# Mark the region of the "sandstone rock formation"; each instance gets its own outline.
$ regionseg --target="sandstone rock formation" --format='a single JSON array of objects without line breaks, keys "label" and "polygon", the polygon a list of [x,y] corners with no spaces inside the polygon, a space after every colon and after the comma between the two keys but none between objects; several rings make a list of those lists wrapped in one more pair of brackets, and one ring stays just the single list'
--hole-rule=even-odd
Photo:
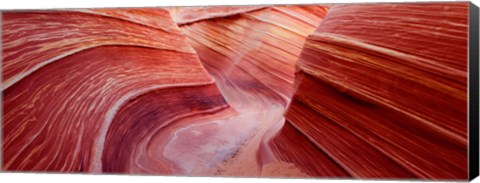
[{"label": "sandstone rock formation", "polygon": [[348,4],[289,6],[186,7],[128,9],[93,9],[3,12],[2,16],[3,124],[3,170],[14,171],[106,173],[167,175],[299,177],[467,179],[467,31],[468,2],[451,3],[395,4]]},{"label": "sandstone rock formation", "polygon": [[[467,179],[467,28],[468,3],[430,3],[428,4],[390,4],[334,5],[316,31],[309,36],[297,64],[296,85],[295,93],[285,116],[288,123],[308,138],[305,143],[312,143],[323,153],[327,154],[341,167],[354,177],[426,178],[433,179]],[[291,133],[286,129],[272,142],[272,146],[288,147],[301,143],[281,140]],[[297,158],[288,156],[293,152],[277,151],[278,156],[301,165],[314,160],[305,157]]]},{"label": "sandstone rock formation", "polygon": [[[171,20],[167,11],[159,9],[148,11],[128,11],[114,10],[114,15],[102,10],[97,14],[78,12],[55,11],[43,12],[12,12],[3,14],[3,49],[4,93],[3,148],[3,170],[61,171],[66,172],[88,171],[97,172],[104,170],[126,172],[125,166],[136,166],[148,160],[135,161],[129,157],[136,157],[135,148],[140,142],[149,142],[157,129],[183,117],[202,114],[228,107],[215,85],[213,79],[202,66],[196,54],[178,28]],[[146,99],[150,101],[134,108],[128,107]],[[135,21],[144,19],[154,19],[154,24],[144,20],[141,25]],[[111,160],[120,164],[110,164]],[[115,169],[108,168],[115,165]]]},{"label": "sandstone rock formation", "polygon": [[[275,7],[268,7],[242,13],[233,14],[222,12],[229,17],[216,17],[194,21],[182,19],[180,26],[183,32],[190,40],[206,69],[215,77],[220,88],[224,91],[224,95],[231,96],[231,103],[239,103],[247,100],[280,103],[285,106],[291,97],[294,78],[295,64],[302,48],[305,38],[315,30],[326,13],[328,7],[322,6],[279,6]],[[192,13],[185,11],[181,12],[177,11],[171,14],[175,17],[186,17],[185,13]],[[248,93],[253,96],[262,95],[257,99],[250,99],[246,97],[239,100],[238,96],[244,96]],[[208,17],[211,15],[193,11],[194,17]],[[235,13],[245,8],[231,10]],[[229,94],[233,92],[242,94]],[[182,22],[189,22],[188,25]]]}]

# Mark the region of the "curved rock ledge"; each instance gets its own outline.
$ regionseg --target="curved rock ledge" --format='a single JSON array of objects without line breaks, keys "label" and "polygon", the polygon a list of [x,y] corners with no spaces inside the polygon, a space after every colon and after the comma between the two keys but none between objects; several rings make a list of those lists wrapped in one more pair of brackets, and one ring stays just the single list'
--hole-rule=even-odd
[{"label": "curved rock ledge", "polygon": [[[390,4],[332,5],[328,14],[313,34],[308,37],[297,64],[297,68],[295,93],[285,116],[288,123],[308,138],[304,143],[314,143],[317,147],[317,154],[326,154],[351,175],[358,178],[394,178],[467,179],[467,37],[468,3],[459,3]],[[275,151],[277,155],[300,166],[309,161],[315,161],[306,157],[297,158],[286,156],[286,151]],[[278,141],[285,138],[281,133],[273,142],[273,147],[281,146],[287,147],[296,145],[300,142],[286,144]]]},{"label": "curved rock ledge", "polygon": [[105,9],[4,12],[2,16],[3,124],[3,171],[108,173],[168,175],[275,177],[302,177],[440,179],[467,179],[467,56],[468,2],[449,3],[348,4],[285,6],[191,7]]}]

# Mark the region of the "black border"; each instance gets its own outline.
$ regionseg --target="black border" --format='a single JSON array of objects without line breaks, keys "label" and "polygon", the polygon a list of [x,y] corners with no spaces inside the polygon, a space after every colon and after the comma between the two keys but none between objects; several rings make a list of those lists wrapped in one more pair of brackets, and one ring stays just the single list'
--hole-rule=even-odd
[{"label": "black border", "polygon": [[471,181],[479,175],[479,10],[477,6],[471,2],[469,4],[469,130],[469,180]]}]

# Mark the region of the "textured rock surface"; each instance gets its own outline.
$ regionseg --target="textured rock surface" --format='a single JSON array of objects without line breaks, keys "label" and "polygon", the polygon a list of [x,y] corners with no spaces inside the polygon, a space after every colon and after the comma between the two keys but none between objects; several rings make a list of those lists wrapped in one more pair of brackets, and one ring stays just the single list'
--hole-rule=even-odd
[{"label": "textured rock surface", "polygon": [[[352,176],[364,178],[369,177],[455,179],[467,179],[467,173],[467,104],[466,100],[467,66],[467,19],[468,3],[431,3],[427,4],[376,4],[354,5],[334,5],[313,35],[309,36],[297,64],[296,91],[286,115],[287,121],[316,145],[319,154],[325,153]],[[287,148],[295,144],[284,140],[288,132],[282,132],[272,145]],[[310,160],[306,157],[296,158],[288,156],[284,158],[294,162],[300,159]],[[286,152],[276,151],[281,156],[285,156]]]},{"label": "textured rock surface", "polygon": [[[206,31],[213,21],[223,25],[224,31],[231,31],[228,38],[213,34],[205,34],[201,39],[216,37],[232,49],[217,51],[213,58],[199,46],[196,50],[201,56],[203,63],[217,81],[215,86],[212,78],[201,65],[195,52],[164,9],[86,9],[66,11],[13,12],[4,14],[3,35],[4,102],[5,120],[3,124],[4,134],[4,170],[23,170],[77,172],[101,172],[155,174],[265,176],[277,174],[291,176],[306,175],[291,164],[281,163],[269,164],[267,173],[262,173],[263,162],[256,156],[266,134],[272,135],[283,123],[283,113],[290,96],[293,82],[294,65],[306,36],[313,32],[326,12],[326,7],[253,7],[169,9],[183,29]],[[213,59],[223,54],[227,56],[217,62]],[[212,46],[216,41],[202,43]],[[272,82],[264,82],[265,78],[271,78]],[[219,68],[215,71],[214,64],[219,64]],[[263,67],[272,64],[265,72]],[[246,39],[245,45],[238,38]]]},{"label": "textured rock surface", "polygon": [[[106,9],[101,11],[93,11],[95,14],[76,12],[54,11],[22,12],[3,13],[2,31],[3,67],[3,89],[6,89],[39,68],[64,57],[89,48],[108,45],[125,45],[138,46],[193,53],[192,47],[185,43],[185,39],[180,39],[181,33],[169,17],[168,12],[161,10],[157,12],[149,14],[137,14],[127,11],[116,10],[117,13],[111,13],[110,15]],[[147,18],[157,19],[157,21],[142,21]],[[166,19],[162,21],[158,21],[158,19]],[[141,20],[142,24],[136,23]],[[145,25],[153,26],[153,28]],[[109,15],[104,16],[100,14]]]},{"label": "textured rock surface", "polygon": [[467,179],[467,29],[468,3],[451,3],[330,5],[286,6],[192,7],[129,9],[83,9],[64,11],[7,12],[2,14],[3,124],[3,170],[181,175],[216,176],[399,178]]},{"label": "textured rock surface", "polygon": [[[295,64],[306,37],[319,25],[327,10],[325,6],[279,6],[265,8],[243,13],[233,14],[224,13],[231,16],[225,17],[220,17],[184,24],[180,26],[185,35],[189,37],[193,46],[207,69],[216,79],[218,84],[223,90],[224,95],[231,96],[231,103],[239,103],[243,101],[265,102],[276,101],[286,105],[292,94],[295,68]],[[234,97],[244,97],[247,93],[258,98],[253,100],[246,97],[240,99]],[[186,17],[182,13],[177,11],[173,17]],[[205,15],[199,13],[200,17]]]},{"label": "textured rock surface", "polygon": [[167,8],[173,17],[174,21],[179,25],[183,25],[203,20],[226,17],[233,15],[240,14],[261,9],[266,7],[258,6],[214,6],[210,7],[173,7]]},{"label": "textured rock surface", "polygon": [[[99,172],[130,172],[130,168],[141,165],[156,158],[148,156],[138,161],[129,158],[141,156],[136,154],[138,143],[153,140],[151,136],[160,128],[176,120],[189,115],[199,115],[228,107],[215,85],[213,79],[202,66],[197,56],[177,27],[171,20],[166,10],[156,9],[151,12],[114,10],[115,13],[103,10],[96,14],[73,12],[15,12],[3,14],[4,23],[2,28],[3,48],[4,92],[3,112],[3,170],[61,171],[66,172],[84,171]],[[142,19],[142,24],[135,23]],[[148,171],[155,172],[155,167]]]},{"label": "textured rock surface", "polygon": [[[251,8],[244,7],[236,9],[227,9],[223,11],[213,8],[214,13],[221,12],[223,17],[216,16],[203,12],[209,9],[203,7],[202,11],[172,11],[172,15],[178,20],[184,17],[211,17],[207,18],[202,18],[197,21],[185,20],[179,23],[181,29],[190,39],[193,46],[209,73],[214,77],[223,95],[231,106],[245,115],[250,115],[249,119],[241,122],[256,125],[258,129],[254,129],[255,135],[249,140],[241,151],[227,167],[222,169],[223,175],[246,176],[260,175],[265,176],[307,176],[303,173],[298,172],[313,171],[304,166],[301,170],[274,157],[266,143],[279,130],[284,120],[282,114],[292,95],[295,69],[295,64],[302,49],[305,38],[315,30],[327,12],[328,6],[276,6],[251,10]],[[324,174],[327,175],[345,175],[342,170],[338,170],[339,174]],[[314,171],[327,172],[331,170],[312,170]],[[251,159],[257,157],[256,161]]]}]

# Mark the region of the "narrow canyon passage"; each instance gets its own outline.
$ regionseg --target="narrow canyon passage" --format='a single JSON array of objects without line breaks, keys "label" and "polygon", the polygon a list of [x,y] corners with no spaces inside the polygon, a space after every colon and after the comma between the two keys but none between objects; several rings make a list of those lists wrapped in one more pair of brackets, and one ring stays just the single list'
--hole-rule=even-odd
[{"label": "narrow canyon passage", "polygon": [[[272,176],[307,176],[292,164],[279,164],[269,150],[262,151],[258,150],[279,131],[284,122],[283,114],[293,92],[295,64],[307,36],[312,33],[326,14],[327,8],[323,6],[280,6],[274,7],[193,8],[188,11],[170,11],[171,20],[165,10],[138,9],[134,11],[118,11],[110,9],[77,10],[70,12],[43,12],[13,13],[5,15],[4,33],[4,80],[3,87],[6,99],[3,104],[6,119],[3,124],[5,155],[6,159],[3,168],[9,170],[34,170],[149,174],[261,176],[263,165],[268,164]],[[41,110],[30,106],[46,106],[46,112]],[[23,32],[10,32],[19,28],[27,30]],[[135,52],[144,56],[136,58]],[[56,100],[57,95],[65,100]],[[60,133],[49,133],[68,129]],[[275,168],[272,163],[282,165]],[[105,81],[92,84],[96,80]]]},{"label": "narrow canyon passage", "polygon": [[[188,11],[181,12],[171,11],[175,19],[189,23],[180,25],[183,33],[188,36],[202,63],[214,78],[217,86],[230,107],[226,111],[187,122],[181,121],[176,122],[184,124],[181,128],[173,132],[173,136],[169,138],[161,138],[154,144],[164,144],[163,153],[164,157],[179,166],[176,173],[184,175],[260,176],[293,176],[302,177],[309,176],[293,165],[276,160],[273,154],[265,152],[260,152],[260,146],[271,139],[283,127],[285,110],[293,91],[293,86],[295,63],[300,53],[306,36],[312,33],[326,13],[327,8],[322,6],[306,7],[284,7],[280,6],[265,8],[260,7],[223,9],[209,8],[192,8]],[[263,153],[263,159],[271,159],[268,163],[261,160],[258,153]],[[195,17],[194,21],[187,19],[181,19],[176,17]],[[310,9],[314,10],[318,14],[308,13]],[[261,171],[267,163],[267,171]],[[293,27],[284,24],[298,25]]]},{"label": "narrow canyon passage", "polygon": [[2,170],[11,171],[161,175],[261,177],[293,177],[378,178],[465,179],[467,175],[467,58],[468,2],[419,4],[409,3],[253,6],[232,6],[105,9],[85,9],[6,12],[2,14],[2,81],[3,103],[2,139],[3,153]]}]

